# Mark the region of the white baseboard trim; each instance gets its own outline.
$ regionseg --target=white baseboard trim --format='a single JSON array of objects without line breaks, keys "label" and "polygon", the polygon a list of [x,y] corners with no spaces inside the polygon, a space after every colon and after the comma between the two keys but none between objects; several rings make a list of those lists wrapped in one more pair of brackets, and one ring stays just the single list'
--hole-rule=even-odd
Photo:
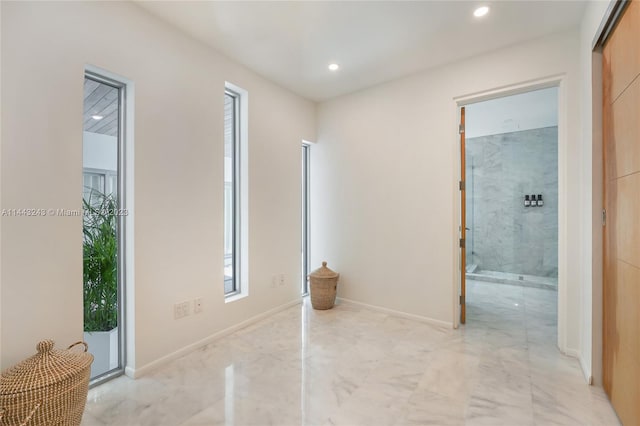
[{"label": "white baseboard trim", "polygon": [[373,305],[368,304],[340,297],[336,299],[341,302],[355,305],[364,307],[373,310],[389,314],[395,316],[399,317],[418,321],[441,327],[449,328],[453,328],[453,323],[413,314]]},{"label": "white baseboard trim", "polygon": [[132,379],[133,379],[137,378],[135,376],[136,370],[133,368],[129,366],[126,366],[124,372],[124,374],[128,377]]},{"label": "white baseboard trim", "polygon": [[587,366],[581,354],[580,354],[578,358],[584,377],[586,381],[589,385],[593,385],[593,377],[590,370]]},{"label": "white baseboard trim", "polygon": [[576,358],[579,363],[582,372],[585,380],[587,384],[592,385],[593,383],[593,378],[591,374],[590,370],[587,366],[583,357],[579,350],[575,349],[567,348],[564,354],[571,357]]},{"label": "white baseboard trim", "polygon": [[573,357],[578,359],[580,358],[580,354],[578,350],[576,349],[567,348],[563,353],[568,356]]},{"label": "white baseboard trim", "polygon": [[127,366],[125,369],[125,375],[131,378],[136,379],[141,377],[167,364],[172,361],[182,357],[215,341],[232,333],[255,323],[268,317],[301,303],[302,299],[297,299],[279,306],[252,317],[244,321],[222,330],[160,358],[145,365],[139,368],[134,368]]}]

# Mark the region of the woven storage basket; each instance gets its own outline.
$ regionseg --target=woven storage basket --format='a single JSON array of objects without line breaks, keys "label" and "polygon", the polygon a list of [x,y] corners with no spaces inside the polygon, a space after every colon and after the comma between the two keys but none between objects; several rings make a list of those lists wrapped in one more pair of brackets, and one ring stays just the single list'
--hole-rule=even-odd
[{"label": "woven storage basket", "polygon": [[313,309],[324,310],[330,309],[334,306],[337,292],[337,285],[339,274],[333,271],[327,267],[327,261],[322,262],[322,267],[315,270],[309,274],[310,282],[310,295]]},{"label": "woven storage basket", "polygon": [[[27,425],[80,425],[86,401],[90,374],[90,368],[94,356],[87,353],[88,345],[82,341],[72,345],[66,350],[55,350],[53,340],[45,340],[37,344],[38,353],[3,372],[0,381],[0,426]],[[79,344],[84,345],[84,352],[69,350]]]}]

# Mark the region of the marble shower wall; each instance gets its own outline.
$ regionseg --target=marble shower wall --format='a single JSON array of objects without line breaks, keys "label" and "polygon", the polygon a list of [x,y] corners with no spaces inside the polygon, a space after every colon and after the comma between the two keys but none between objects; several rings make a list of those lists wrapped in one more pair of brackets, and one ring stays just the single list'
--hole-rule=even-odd
[{"label": "marble shower wall", "polygon": [[[521,274],[557,277],[558,251],[558,133],[556,126],[551,127],[466,139],[467,223],[467,264],[477,264],[480,269]],[[524,207],[524,194],[543,194],[544,207]]]}]

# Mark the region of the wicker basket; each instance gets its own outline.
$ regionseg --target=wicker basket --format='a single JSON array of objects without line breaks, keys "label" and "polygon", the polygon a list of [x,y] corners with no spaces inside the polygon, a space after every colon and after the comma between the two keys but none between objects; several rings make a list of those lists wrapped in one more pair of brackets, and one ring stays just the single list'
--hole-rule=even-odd
[{"label": "wicker basket", "polygon": [[337,292],[337,282],[340,275],[327,267],[327,261],[322,262],[322,267],[317,269],[309,274],[310,282],[310,296],[313,309],[324,310],[330,309],[334,306]]},{"label": "wicker basket", "polygon": [[[88,345],[82,341],[72,345],[66,350],[55,350],[53,340],[45,340],[37,344],[38,353],[3,372],[0,381],[0,426],[27,425],[80,425],[86,401],[90,374],[90,368],[94,356],[87,353]],[[73,351],[69,350],[79,344],[84,345],[84,352]]]}]

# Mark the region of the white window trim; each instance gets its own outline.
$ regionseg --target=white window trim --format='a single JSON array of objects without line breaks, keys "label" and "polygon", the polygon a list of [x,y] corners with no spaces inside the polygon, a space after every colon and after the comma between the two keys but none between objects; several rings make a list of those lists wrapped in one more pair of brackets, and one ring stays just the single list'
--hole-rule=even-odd
[{"label": "white window trim", "polygon": [[[240,279],[238,291],[225,296],[225,304],[245,298],[249,295],[249,215],[249,202],[248,143],[248,91],[234,84],[225,81],[225,89],[232,92],[237,95],[239,103],[238,111],[239,115],[238,120],[239,133],[237,143],[239,143],[239,166],[240,170],[239,201],[240,206],[238,214],[239,236],[239,261]],[[224,272],[222,272],[222,283],[224,286]]]}]

